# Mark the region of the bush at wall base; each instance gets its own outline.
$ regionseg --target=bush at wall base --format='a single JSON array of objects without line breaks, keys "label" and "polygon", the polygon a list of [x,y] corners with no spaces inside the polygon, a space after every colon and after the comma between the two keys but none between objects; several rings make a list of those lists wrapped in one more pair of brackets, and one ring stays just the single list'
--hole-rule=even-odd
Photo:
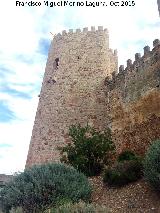
[{"label": "bush at wall base", "polygon": [[156,190],[160,192],[160,139],[153,142],[153,143],[149,148],[146,154],[144,161],[144,174],[145,178]]},{"label": "bush at wall base", "polygon": [[84,173],[85,175],[90,176],[98,175],[101,171],[105,164],[108,164],[111,155],[114,151],[115,150],[115,146],[113,142],[112,143],[111,131],[110,129],[106,129],[106,131],[102,132],[98,131],[92,127],[88,125],[87,124],[84,128],[79,124],[75,125],[70,126],[69,131],[69,136],[71,137],[72,143],[67,144],[65,147],[57,147],[60,151],[61,155],[61,162],[64,162],[71,165],[78,170]]},{"label": "bush at wall base", "polygon": [[53,206],[57,204],[60,200],[65,199],[69,199],[73,202],[77,202],[80,200],[86,201],[90,200],[91,192],[91,187],[86,177],[81,173],[80,173],[73,168],[62,164],[50,163],[49,164],[36,166],[26,170],[22,173],[16,176],[15,177],[12,182],[8,183],[3,189],[0,193],[0,198],[3,204],[3,210],[8,213],[11,208],[21,207],[25,213],[30,213],[35,212],[33,213],[41,212],[51,205]]},{"label": "bush at wall base", "polygon": [[140,161],[136,160],[132,160],[128,161],[118,162],[111,168],[109,168],[104,171],[103,179],[104,183],[105,183],[110,186],[122,186],[127,184],[131,182],[137,181],[138,179],[142,177],[142,164]]}]

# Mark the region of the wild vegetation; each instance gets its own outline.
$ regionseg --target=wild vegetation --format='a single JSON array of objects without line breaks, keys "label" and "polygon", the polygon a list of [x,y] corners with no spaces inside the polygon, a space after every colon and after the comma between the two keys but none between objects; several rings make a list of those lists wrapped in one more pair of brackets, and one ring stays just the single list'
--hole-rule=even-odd
[{"label": "wild vegetation", "polygon": [[[98,213],[96,212],[104,213],[108,213],[110,212],[106,207],[97,205],[89,204],[88,204],[84,202],[74,203],[68,202],[70,203],[67,203],[58,207],[58,208],[51,209],[50,212],[50,213]],[[48,213],[49,213],[49,212],[45,212]]]},{"label": "wild vegetation", "polygon": [[87,124],[84,128],[79,124],[75,125],[72,125],[69,129],[69,135],[71,138],[72,142],[68,144],[64,147],[58,147],[61,152],[61,161],[63,162],[71,165],[78,170],[84,173],[85,175],[90,176],[99,175],[102,170],[104,166],[104,165],[108,165],[110,158],[109,158],[114,151],[115,150],[115,146],[113,142],[112,141],[111,133],[110,129],[105,130],[107,131],[101,132],[96,130],[88,125]]},{"label": "wild vegetation", "polygon": [[144,175],[146,179],[156,190],[160,191],[160,140],[155,141],[151,146],[146,154],[144,160],[132,151],[130,150],[126,150],[119,154],[115,160],[115,146],[112,141],[111,132],[109,129],[103,132],[98,131],[88,125],[83,127],[78,124],[76,125],[72,125],[69,129],[69,136],[71,137],[72,141],[64,147],[59,147],[61,154],[61,161],[67,164],[57,163],[49,163],[44,165],[34,166],[15,176],[12,181],[7,184],[0,192],[0,201],[2,209],[4,213],[73,213],[106,212],[104,213],[110,212],[108,208],[90,203],[91,199],[92,188],[87,177],[86,176],[102,175],[103,181],[108,187],[112,186],[117,187],[126,185],[139,179]]},{"label": "wild vegetation", "polygon": [[144,174],[147,181],[153,186],[155,190],[160,191],[160,140],[156,140],[149,148],[147,153],[146,154],[144,161]]},{"label": "wild vegetation", "polygon": [[22,207],[23,211],[26,213],[36,212],[35,213],[44,211],[47,207],[51,206],[55,206],[63,200],[68,200],[73,202],[77,202],[80,200],[86,201],[86,202],[90,200],[91,192],[91,187],[86,177],[81,173],[75,170],[74,168],[61,164],[50,163],[45,165],[35,166],[31,168],[26,170],[22,173],[18,175],[8,184],[4,188],[0,193],[2,204],[3,211],[7,213],[13,208]]},{"label": "wild vegetation", "polygon": [[134,153],[132,151],[126,150],[119,155],[116,162],[110,167],[104,170],[103,179],[104,183],[105,183],[111,186],[122,186],[128,184],[128,183],[136,181],[141,178],[143,174],[142,169],[143,171],[142,160],[142,159]]}]

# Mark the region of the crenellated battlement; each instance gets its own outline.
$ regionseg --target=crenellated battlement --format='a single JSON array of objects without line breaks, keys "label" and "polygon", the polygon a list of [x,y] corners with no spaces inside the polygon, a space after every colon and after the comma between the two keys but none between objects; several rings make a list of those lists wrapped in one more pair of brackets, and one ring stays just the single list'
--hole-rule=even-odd
[{"label": "crenellated battlement", "polygon": [[153,47],[151,51],[149,46],[146,46],[142,49],[144,49],[144,53],[142,57],[140,53],[136,53],[134,62],[130,59],[127,60],[127,64],[125,68],[124,64],[119,66],[119,71],[116,75],[116,72],[113,72],[112,75],[108,76],[107,77],[105,80],[105,85],[109,88],[107,89],[112,90],[116,87],[119,87],[119,84],[126,84],[126,82],[130,77],[134,77],[135,81],[136,79],[136,75],[139,75],[139,72],[143,70],[144,70],[145,73],[146,68],[153,65],[154,63],[154,66],[159,59],[160,61],[160,41],[159,39],[155,39],[153,42]]},{"label": "crenellated battlement", "polygon": [[60,39],[67,36],[76,35],[80,35],[88,33],[96,33],[94,32],[99,33],[103,33],[108,34],[108,29],[104,28],[106,29],[103,29],[103,26],[98,26],[97,30],[95,26],[91,26],[90,30],[88,27],[83,28],[82,30],[80,29],[72,30],[74,29],[69,29],[68,32],[65,30],[62,31],[62,32],[55,35],[54,34],[54,39]]}]

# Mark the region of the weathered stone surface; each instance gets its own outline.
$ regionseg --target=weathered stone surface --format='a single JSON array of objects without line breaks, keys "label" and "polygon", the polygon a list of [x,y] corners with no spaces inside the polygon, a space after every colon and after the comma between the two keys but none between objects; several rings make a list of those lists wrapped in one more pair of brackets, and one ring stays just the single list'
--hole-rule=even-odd
[{"label": "weathered stone surface", "polygon": [[109,47],[108,31],[100,26],[97,31],[93,26],[90,32],[88,28],[84,28],[82,33],[80,30],[67,32],[63,30],[62,35],[58,34],[53,40],[50,48],[45,72],[37,111],[30,145],[26,165],[28,167],[34,164],[39,164],[51,161],[55,161],[59,160],[59,153],[56,149],[57,145],[62,145],[68,142],[69,140],[67,133],[70,125],[80,122],[81,124],[85,124],[88,122],[99,129],[104,129],[107,125],[107,121],[106,100],[104,90],[104,78],[114,72],[116,73],[118,61],[117,56],[117,51],[113,52]]},{"label": "weathered stone surface", "polygon": [[[115,140],[117,148],[119,152],[125,149],[131,149],[143,155],[149,145],[156,139],[160,138],[160,72],[160,45],[158,40],[155,40],[153,44],[154,48],[148,55],[145,51],[142,58],[138,57],[138,62],[136,57],[136,60],[133,64],[133,66],[127,66],[124,72],[120,67],[120,73],[113,79],[109,81],[105,81],[106,85],[106,92],[108,99],[109,104],[108,113],[110,117],[110,122]],[[147,52],[149,49],[147,46]]]}]

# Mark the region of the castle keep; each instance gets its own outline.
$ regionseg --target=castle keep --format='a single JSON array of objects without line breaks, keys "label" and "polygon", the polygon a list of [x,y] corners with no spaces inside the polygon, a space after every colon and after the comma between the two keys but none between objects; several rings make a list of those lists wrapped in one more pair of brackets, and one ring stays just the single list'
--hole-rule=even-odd
[{"label": "castle keep", "polygon": [[99,129],[103,129],[107,124],[106,98],[104,92],[105,87],[104,80],[107,75],[117,71],[118,62],[117,51],[113,51],[109,47],[109,37],[107,29],[103,29],[103,27],[98,27],[97,31],[93,26],[89,32],[88,28],[84,28],[82,33],[78,28],[74,33],[72,29],[67,33],[64,31],[54,37],[50,48],[44,77],[40,97],[39,103],[34,124],[30,146],[26,165],[29,166],[50,161],[54,161],[59,159],[59,153],[56,149],[57,145],[62,145],[68,142],[68,130],[70,125],[77,123],[86,124],[87,122]]},{"label": "castle keep", "polygon": [[78,29],[74,32],[70,29],[68,33],[64,31],[60,34],[55,35],[50,48],[37,111],[30,145],[26,165],[26,167],[47,162],[59,160],[59,153],[55,147],[69,143],[68,130],[70,125],[77,123],[84,125],[88,122],[91,125],[100,130],[104,130],[108,125],[112,130],[113,136],[118,152],[127,148],[134,150],[139,153],[144,153],[150,143],[155,139],[160,138],[160,46],[160,42],[157,38],[153,43],[153,47],[152,51],[147,45],[144,49],[144,54],[142,58],[138,52],[135,56],[135,61],[128,60],[126,69],[121,65],[118,73],[118,62],[117,51],[109,48],[109,38],[108,31],[100,26],[97,30],[92,26],[90,31],[85,27],[82,32]]}]

